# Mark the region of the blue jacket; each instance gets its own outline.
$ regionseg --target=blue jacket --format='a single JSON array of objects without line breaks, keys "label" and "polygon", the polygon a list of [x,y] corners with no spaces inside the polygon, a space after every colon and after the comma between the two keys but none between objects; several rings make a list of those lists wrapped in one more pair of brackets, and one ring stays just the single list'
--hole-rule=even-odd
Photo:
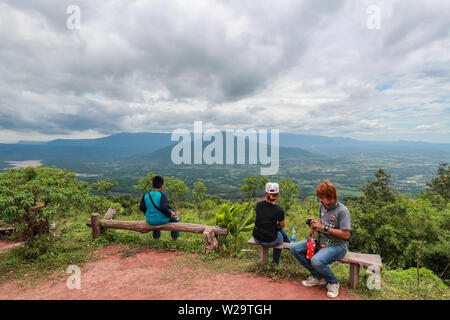
[{"label": "blue jacket", "polygon": [[[170,218],[172,213],[168,207],[168,201],[167,196],[163,193],[159,191],[152,191],[145,193],[141,200],[140,207],[140,211],[145,212],[146,218],[146,222],[151,225],[159,225],[164,224],[170,222]],[[155,208],[150,200],[149,195],[151,195],[152,199],[156,206],[160,208],[164,212],[162,212]]]}]

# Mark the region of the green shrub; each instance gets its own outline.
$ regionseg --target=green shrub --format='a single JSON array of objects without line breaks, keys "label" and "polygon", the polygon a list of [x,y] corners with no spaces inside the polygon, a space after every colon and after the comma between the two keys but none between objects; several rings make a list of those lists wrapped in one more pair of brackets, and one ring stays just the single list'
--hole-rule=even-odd
[{"label": "green shrub", "polygon": [[[219,244],[220,249],[231,250],[231,255],[238,255],[244,245],[245,239],[243,233],[253,230],[254,226],[254,218],[253,209],[251,209],[244,215],[249,203],[247,202],[243,204],[233,204],[230,208],[228,203],[222,205],[222,206],[218,211],[215,218],[217,226],[228,228],[228,236],[219,238],[224,242]],[[231,237],[232,242],[230,244],[229,238]]]}]

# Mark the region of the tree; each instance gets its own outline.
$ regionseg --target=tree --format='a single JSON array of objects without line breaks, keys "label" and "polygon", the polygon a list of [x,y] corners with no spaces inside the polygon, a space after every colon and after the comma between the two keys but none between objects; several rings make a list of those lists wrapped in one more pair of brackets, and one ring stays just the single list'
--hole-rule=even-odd
[{"label": "tree", "polygon": [[280,194],[277,200],[277,204],[283,208],[286,214],[287,214],[289,210],[293,207],[297,200],[296,199],[299,195],[299,188],[298,184],[295,184],[289,177],[286,178],[278,182],[280,189]]},{"label": "tree", "polygon": [[412,216],[408,215],[407,200],[400,197],[393,203],[378,205],[368,205],[364,204],[362,208],[353,208],[348,206],[351,216],[352,231],[350,242],[352,251],[362,252],[367,253],[380,254],[385,264],[401,268],[413,265],[414,261],[414,254],[405,254],[405,249],[409,245],[412,238]]},{"label": "tree", "polygon": [[380,254],[384,264],[394,268],[407,268],[414,267],[418,270],[423,266],[444,277],[448,277],[447,269],[450,253],[449,247],[450,243],[450,205],[443,209],[434,206],[429,198],[424,193],[413,199],[406,199],[404,195],[396,195],[394,201],[387,203],[380,202],[367,204],[363,202],[355,207],[349,203],[345,203],[351,213],[352,225],[352,233],[350,243],[352,251]]},{"label": "tree", "polygon": [[168,200],[170,204],[174,207],[175,207],[180,204],[180,202],[190,190],[189,189],[182,180],[172,177],[167,177],[166,179],[165,177],[164,187],[167,192],[168,196]]},{"label": "tree", "polygon": [[69,209],[84,207],[88,202],[90,188],[86,182],[77,180],[75,174],[67,170],[62,170],[55,168],[42,167],[36,168],[29,167],[27,168],[9,169],[5,172],[0,174],[0,219],[7,223],[17,223],[16,228],[21,238],[28,243],[32,242],[48,229],[49,221],[58,216],[64,215]]},{"label": "tree", "polygon": [[427,191],[421,193],[415,196],[415,199],[421,199],[430,201],[431,205],[439,210],[443,211],[446,209],[449,202],[444,199],[441,195],[431,190],[427,190]]},{"label": "tree", "polygon": [[425,229],[427,225],[431,219],[430,210],[432,210],[431,203],[421,200],[423,201],[416,201],[413,209],[418,221],[418,225],[417,228],[419,232],[419,239],[415,241],[420,241],[420,245],[416,254],[417,258],[417,267],[416,265],[417,273],[417,289],[419,288],[420,278],[420,264],[422,256],[425,239]]},{"label": "tree", "polygon": [[200,222],[201,217],[202,213],[207,207],[208,203],[206,202],[207,198],[206,191],[207,189],[205,185],[201,182],[195,182],[192,191],[195,209],[197,211],[199,222]]},{"label": "tree", "polygon": [[364,195],[364,202],[367,204],[372,205],[370,204],[377,205],[395,202],[396,197],[395,194],[390,185],[390,181],[391,175],[387,174],[381,167],[375,173],[376,180],[369,180],[361,189]]},{"label": "tree", "polygon": [[140,178],[138,182],[138,185],[134,185],[133,187],[138,190],[139,190],[144,194],[148,191],[152,190],[152,181],[153,177],[157,176],[157,174],[148,173],[145,178]]},{"label": "tree", "polygon": [[141,214],[140,210],[139,209],[140,198],[138,197],[133,196],[129,194],[124,194],[126,195],[120,195],[110,196],[109,195],[107,199],[118,204],[120,204],[124,211],[120,213],[127,216],[134,214],[132,213]]},{"label": "tree", "polygon": [[110,192],[110,190],[119,183],[112,178],[107,178],[103,180],[98,180],[98,181],[92,184],[92,189],[96,191],[101,196]]},{"label": "tree", "polygon": [[449,206],[445,210],[441,210],[433,206],[430,200],[419,196],[418,198],[409,200],[409,206],[408,210],[412,224],[410,230],[406,231],[411,235],[410,240],[405,250],[405,255],[416,256],[417,282],[417,287],[419,287],[419,271],[422,264],[427,268],[433,270],[437,275],[445,273],[445,269],[448,265],[450,253],[450,235],[448,231],[450,226],[449,220],[450,214]]},{"label": "tree", "polygon": [[435,192],[445,199],[448,203],[450,200],[450,166],[446,163],[440,163],[437,172],[437,177],[433,178],[430,183],[429,181],[426,185],[430,187],[433,192]]},{"label": "tree", "polygon": [[240,184],[239,183],[240,190],[243,194],[244,195],[243,200],[246,201],[256,201],[257,192],[262,189],[264,189],[265,185],[269,182],[269,180],[266,176],[262,176],[255,175],[242,179],[246,183],[242,185]]}]

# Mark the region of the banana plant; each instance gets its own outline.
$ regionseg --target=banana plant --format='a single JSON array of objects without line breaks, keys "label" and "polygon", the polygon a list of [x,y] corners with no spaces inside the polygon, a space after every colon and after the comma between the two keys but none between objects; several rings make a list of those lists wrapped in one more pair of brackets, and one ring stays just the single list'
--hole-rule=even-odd
[{"label": "banana plant", "polygon": [[250,231],[254,228],[253,217],[253,209],[249,210],[244,217],[241,215],[247,208],[249,204],[247,201],[243,204],[239,204],[235,203],[230,207],[227,203],[221,206],[216,215],[216,226],[228,228],[229,233],[233,238],[233,251],[237,252],[238,237],[241,232],[245,232]]}]

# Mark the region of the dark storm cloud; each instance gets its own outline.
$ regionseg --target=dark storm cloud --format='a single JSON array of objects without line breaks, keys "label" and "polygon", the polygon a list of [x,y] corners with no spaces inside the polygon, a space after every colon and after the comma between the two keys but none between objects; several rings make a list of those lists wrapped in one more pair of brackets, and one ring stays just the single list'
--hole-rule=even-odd
[{"label": "dark storm cloud", "polygon": [[[16,52],[25,51],[29,57],[25,62],[31,74],[48,75],[49,72],[71,74],[70,78],[44,79],[36,89],[58,87],[63,91],[68,90],[80,95],[88,88],[93,88],[111,97],[128,101],[136,99],[137,93],[142,87],[127,88],[122,82],[136,80],[141,87],[145,83],[166,86],[174,97],[202,97],[214,102],[233,101],[253,94],[296,63],[307,46],[309,33],[320,23],[322,15],[336,10],[341,0],[327,6],[325,1],[290,2],[285,4],[264,2],[256,6],[252,3],[227,2],[227,7],[216,4],[188,12],[190,8],[180,8],[179,2],[152,1],[140,8],[141,2],[135,1],[118,3],[108,6],[104,2],[84,1],[74,2],[80,5],[83,29],[79,38],[65,27],[67,16],[65,10],[72,2],[29,1],[20,2],[8,1],[9,6],[33,18],[40,19],[47,24],[47,32],[59,35],[47,48],[34,41],[21,41],[11,44]],[[244,19],[247,23],[233,35],[227,35],[227,28],[233,28],[235,17]],[[88,28],[89,38],[84,37],[82,32]],[[34,61],[39,61],[38,65],[33,65]],[[34,30],[37,34],[43,30]]]}]

